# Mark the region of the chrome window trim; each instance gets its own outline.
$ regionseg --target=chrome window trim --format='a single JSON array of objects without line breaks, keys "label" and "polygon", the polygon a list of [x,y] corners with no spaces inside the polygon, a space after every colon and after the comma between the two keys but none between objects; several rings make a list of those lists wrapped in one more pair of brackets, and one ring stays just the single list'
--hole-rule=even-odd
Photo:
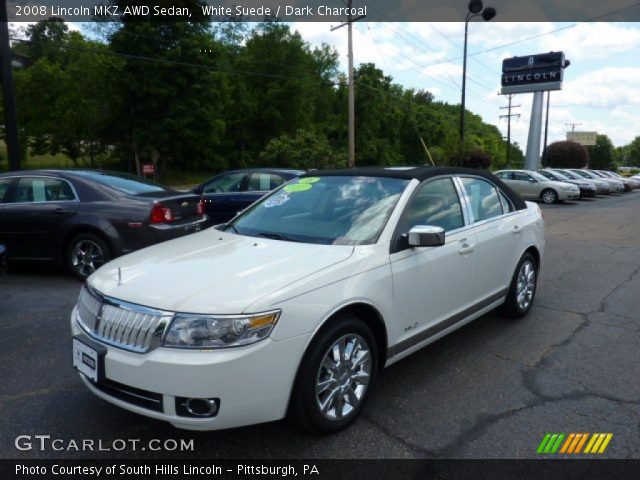
[{"label": "chrome window trim", "polygon": [[463,211],[463,215],[465,226],[469,226],[473,224],[473,220],[474,220],[470,202],[468,195],[460,177],[456,175],[457,176],[452,177],[453,182],[458,193]]},{"label": "chrome window trim", "polygon": [[[483,225],[499,219],[505,218],[518,213],[518,209],[510,212],[505,212],[500,193],[510,202],[507,195],[493,182],[489,179],[468,174],[463,174],[461,175],[456,175],[465,194],[465,198],[469,208],[469,215],[472,220],[471,225],[475,227],[476,226]],[[463,183],[462,182],[462,178],[469,178],[483,180],[492,185],[498,195],[498,197],[503,213],[494,217],[477,221],[476,222],[470,204],[469,198]],[[510,207],[514,207],[512,203]]]},{"label": "chrome window trim", "polygon": [[0,179],[6,179],[10,178],[14,179],[33,178],[43,178],[57,180],[65,182],[69,185],[73,193],[75,198],[72,200],[53,200],[49,201],[27,202],[0,202],[1,205],[32,205],[58,203],[80,203],[79,197],[77,191],[72,183],[66,179],[59,177],[47,175],[35,174],[29,174],[25,175],[13,175],[0,177]]}]

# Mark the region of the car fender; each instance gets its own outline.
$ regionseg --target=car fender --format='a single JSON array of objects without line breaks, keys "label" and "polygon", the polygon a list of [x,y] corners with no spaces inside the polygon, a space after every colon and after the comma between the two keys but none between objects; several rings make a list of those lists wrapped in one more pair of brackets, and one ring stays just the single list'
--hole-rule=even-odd
[{"label": "car fender", "polygon": [[122,240],[118,232],[111,222],[105,218],[87,213],[80,212],[67,224],[65,234],[63,237],[65,246],[70,241],[72,237],[83,231],[92,231],[103,236],[108,241],[114,255],[119,255],[122,251],[124,247]]}]

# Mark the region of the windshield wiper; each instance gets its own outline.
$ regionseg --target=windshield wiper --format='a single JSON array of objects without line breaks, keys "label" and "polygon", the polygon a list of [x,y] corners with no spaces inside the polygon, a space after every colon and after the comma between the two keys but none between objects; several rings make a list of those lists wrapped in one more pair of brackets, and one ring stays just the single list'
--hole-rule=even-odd
[{"label": "windshield wiper", "polygon": [[271,232],[262,232],[255,235],[258,237],[262,237],[277,240],[296,242],[300,242],[297,240],[282,234]]}]

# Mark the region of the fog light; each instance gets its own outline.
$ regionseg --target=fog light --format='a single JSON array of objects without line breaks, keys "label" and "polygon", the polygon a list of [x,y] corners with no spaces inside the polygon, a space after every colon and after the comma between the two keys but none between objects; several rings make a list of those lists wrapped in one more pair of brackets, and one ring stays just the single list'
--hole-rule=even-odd
[{"label": "fog light", "polygon": [[216,416],[219,410],[220,400],[217,398],[198,398],[176,397],[176,414],[179,416],[203,418],[212,417]]}]

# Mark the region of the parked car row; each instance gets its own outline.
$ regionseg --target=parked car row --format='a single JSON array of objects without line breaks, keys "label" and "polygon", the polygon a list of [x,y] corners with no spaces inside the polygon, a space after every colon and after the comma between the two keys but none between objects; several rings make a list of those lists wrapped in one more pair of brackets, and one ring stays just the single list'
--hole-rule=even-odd
[{"label": "parked car row", "polygon": [[[265,168],[227,171],[210,179],[187,192],[179,192],[137,177],[121,173],[91,170],[35,170],[0,174],[0,237],[7,250],[6,256],[10,262],[35,261],[63,264],[79,279],[84,279],[111,259],[153,244],[195,232],[207,227],[227,222],[269,192],[306,173],[302,170]],[[579,169],[542,169],[537,171],[517,170],[502,170],[494,173],[523,198],[550,203],[626,191],[640,187],[640,178],[625,178],[613,172]]]},{"label": "parked car row", "polygon": [[33,170],[0,174],[0,237],[6,246],[8,260],[12,262],[42,262],[66,265],[73,275],[83,280],[111,259],[153,244],[192,233],[213,225],[226,222],[270,191],[305,172],[301,170],[283,169],[247,169],[231,171],[218,175],[187,192],[179,192],[141,178],[122,173],[93,170]]},{"label": "parked car row", "polygon": [[539,200],[547,204],[588,197],[595,197],[599,195],[608,195],[612,193],[621,193],[640,188],[640,179],[624,178],[617,173],[599,170],[577,169],[554,169],[546,168],[535,171],[527,170],[502,170],[495,172],[496,176],[502,180],[525,199],[530,200]]}]

